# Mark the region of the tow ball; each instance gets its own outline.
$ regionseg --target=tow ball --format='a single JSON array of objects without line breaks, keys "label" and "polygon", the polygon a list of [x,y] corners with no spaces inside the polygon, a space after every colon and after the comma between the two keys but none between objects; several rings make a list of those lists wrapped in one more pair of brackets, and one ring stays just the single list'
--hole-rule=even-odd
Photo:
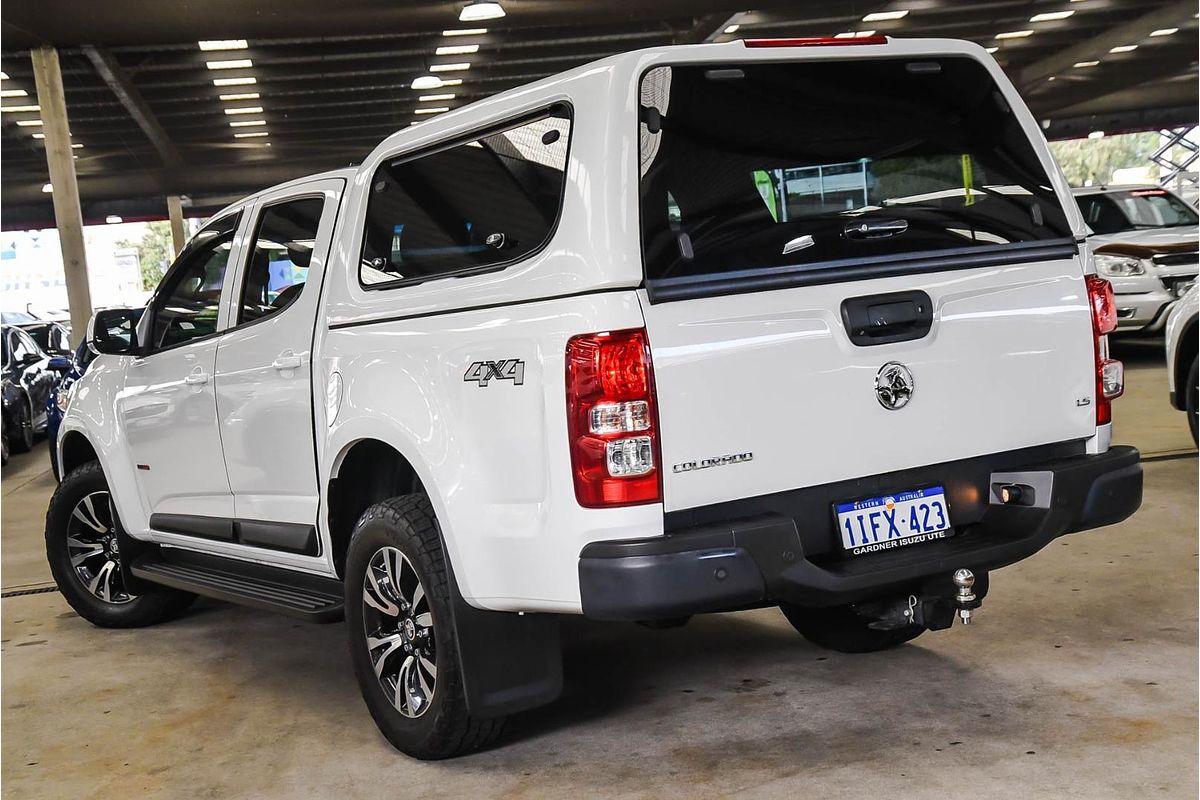
[{"label": "tow ball", "polygon": [[955,599],[958,609],[958,615],[964,625],[970,624],[973,610],[980,607],[981,603],[977,598],[974,592],[975,576],[969,569],[962,568],[955,571],[953,581],[958,590]]}]

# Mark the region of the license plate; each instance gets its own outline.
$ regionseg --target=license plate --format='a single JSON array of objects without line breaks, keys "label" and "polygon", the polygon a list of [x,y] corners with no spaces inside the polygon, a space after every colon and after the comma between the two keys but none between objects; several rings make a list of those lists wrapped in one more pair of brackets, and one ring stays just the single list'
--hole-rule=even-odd
[{"label": "license plate", "polygon": [[912,544],[945,538],[950,530],[949,514],[943,487],[937,486],[839,504],[834,507],[844,549],[850,554],[857,555],[882,551]]}]

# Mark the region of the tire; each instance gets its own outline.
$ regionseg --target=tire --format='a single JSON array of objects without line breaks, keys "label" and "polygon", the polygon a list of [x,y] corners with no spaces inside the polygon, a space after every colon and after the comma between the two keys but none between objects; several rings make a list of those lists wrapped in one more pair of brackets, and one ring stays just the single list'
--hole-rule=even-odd
[{"label": "tire", "polygon": [[1185,406],[1189,428],[1194,442],[1200,444],[1200,438],[1198,438],[1198,427],[1200,423],[1198,419],[1198,410],[1200,410],[1200,372],[1198,368],[1199,359],[1193,359],[1187,378],[1185,390]]},{"label": "tire", "polygon": [[788,604],[780,604],[781,610],[795,629],[811,642],[823,648],[844,653],[866,653],[890,649],[914,639],[927,629],[911,624],[898,629],[882,630],[868,627],[872,620],[859,615],[849,606],[826,608],[805,608]]},{"label": "tire", "polygon": [[13,427],[9,434],[9,447],[11,452],[20,453],[30,452],[34,444],[34,438],[32,410],[31,401],[26,397],[23,403],[19,403],[14,413]]},{"label": "tire", "polygon": [[449,758],[479,749],[494,741],[503,730],[504,719],[478,719],[469,714],[459,665],[458,642],[452,615],[451,585],[436,519],[427,496],[410,494],[369,507],[356,524],[346,557],[345,606],[353,665],[363,698],[382,735],[398,750],[415,758],[428,760]]},{"label": "tire", "polygon": [[148,626],[176,617],[190,606],[195,595],[161,586],[136,596],[125,589],[120,567],[121,554],[116,544],[114,511],[108,499],[108,486],[99,462],[91,462],[77,468],[64,477],[51,499],[47,515],[45,539],[48,562],[56,584],[70,606],[82,617],[96,626],[111,628],[130,628]]}]

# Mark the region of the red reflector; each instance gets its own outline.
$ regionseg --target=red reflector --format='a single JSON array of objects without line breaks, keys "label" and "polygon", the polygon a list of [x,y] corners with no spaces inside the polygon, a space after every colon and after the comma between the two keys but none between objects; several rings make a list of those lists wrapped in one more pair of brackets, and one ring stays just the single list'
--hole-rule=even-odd
[{"label": "red reflector", "polygon": [[653,376],[647,335],[644,328],[575,336],[566,343],[566,391],[568,434],[575,492],[578,504],[590,508],[609,507],[659,502],[661,498],[660,464],[661,460]]},{"label": "red reflector", "polygon": [[1089,299],[1092,309],[1094,326],[1098,335],[1105,335],[1117,329],[1117,314],[1112,284],[1107,280],[1091,275],[1086,277]]},{"label": "red reflector", "polygon": [[796,47],[846,45],[879,45],[888,43],[888,38],[884,36],[869,36],[853,38],[822,37],[790,38],[749,39],[743,41],[744,46],[757,48],[774,47]]}]

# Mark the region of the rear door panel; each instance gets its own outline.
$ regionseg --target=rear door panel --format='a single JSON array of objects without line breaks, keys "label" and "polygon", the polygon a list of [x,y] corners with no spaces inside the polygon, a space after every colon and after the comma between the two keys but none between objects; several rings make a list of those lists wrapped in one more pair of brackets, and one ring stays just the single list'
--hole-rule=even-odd
[{"label": "rear door panel", "polygon": [[[661,423],[665,506],[670,511],[1034,445],[1084,438],[1094,433],[1091,321],[1079,259],[1058,260],[651,304],[642,297],[654,364]],[[838,310],[846,298],[917,289],[927,292],[935,306],[929,335],[913,341],[862,347],[851,342]],[[894,360],[906,365],[916,386],[907,407],[886,410],[877,399],[874,380],[881,366]]]}]

